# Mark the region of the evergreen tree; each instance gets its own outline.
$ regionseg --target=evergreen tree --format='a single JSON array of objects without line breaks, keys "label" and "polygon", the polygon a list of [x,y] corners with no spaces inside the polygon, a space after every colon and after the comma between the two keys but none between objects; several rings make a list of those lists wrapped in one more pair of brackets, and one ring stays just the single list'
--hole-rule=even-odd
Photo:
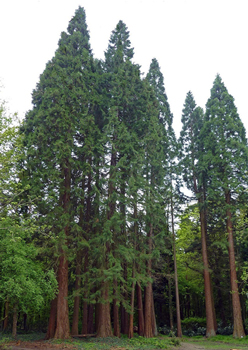
[{"label": "evergreen tree", "polygon": [[68,32],[63,32],[59,41],[59,46],[54,57],[47,65],[33,94],[33,109],[26,116],[23,129],[25,137],[24,142],[27,152],[27,161],[25,165],[28,169],[31,192],[35,197],[40,196],[39,211],[46,221],[53,222],[54,233],[57,237],[57,248],[58,261],[57,274],[58,284],[57,307],[56,324],[55,334],[49,330],[49,337],[62,338],[68,338],[70,335],[68,301],[68,248],[74,217],[71,199],[72,191],[72,171],[77,160],[77,149],[81,146],[77,141],[77,133],[83,133],[82,126],[82,121],[88,112],[88,99],[90,92],[89,76],[91,72],[92,58],[89,43],[89,36],[85,19],[85,13],[83,8],[79,7],[68,26]]},{"label": "evergreen tree", "polygon": [[199,107],[196,106],[192,93],[188,92],[185,102],[182,117],[182,121],[183,127],[181,132],[179,141],[181,148],[181,162],[183,177],[188,189],[190,189],[194,194],[198,202],[200,215],[201,229],[202,256],[203,260],[203,268],[205,292],[206,318],[207,322],[206,333],[207,337],[216,335],[216,324],[214,308],[214,303],[211,288],[211,283],[208,258],[207,245],[207,227],[205,203],[206,195],[206,174],[205,170],[206,166],[202,162],[204,149],[202,141],[203,135],[200,134],[203,126],[203,110]]},{"label": "evergreen tree", "polygon": [[[163,155],[161,161],[161,169],[159,170],[163,172],[164,183],[162,191],[164,202],[171,207],[172,193],[172,179],[175,167],[175,160],[177,149],[176,139],[174,131],[172,126],[173,116],[170,109],[167,96],[165,92],[164,82],[164,78],[159,66],[157,59],[153,59],[150,65],[150,67],[147,75],[147,79],[153,89],[157,102],[157,123],[161,130],[161,144]],[[180,337],[181,335],[181,326],[179,314],[177,311],[178,319],[178,331]],[[179,303],[177,303],[177,308],[179,308]],[[177,293],[178,298],[178,288]]]},{"label": "evergreen tree", "polygon": [[149,69],[147,76],[147,78],[151,86],[153,87],[156,98],[159,103],[159,115],[158,117],[161,122],[164,126],[166,131],[171,130],[172,128],[173,116],[170,110],[170,108],[165,90],[164,83],[164,78],[159,65],[158,61],[154,58],[151,63]]},{"label": "evergreen tree", "polygon": [[[109,300],[113,299],[113,313],[114,335],[119,336],[120,334],[118,305],[121,301],[123,315],[121,329],[128,334],[128,316],[126,310],[128,302],[127,297],[128,285],[127,276],[128,254],[123,252],[129,249],[127,243],[127,226],[132,225],[127,215],[127,208],[130,204],[130,200],[127,194],[129,190],[129,183],[133,165],[137,158],[137,150],[140,146],[137,134],[137,130],[139,123],[140,108],[138,104],[139,94],[142,89],[139,68],[131,63],[133,49],[130,46],[129,33],[125,24],[121,20],[112,33],[105,57],[104,67],[107,79],[106,84],[108,95],[108,110],[106,114],[104,130],[105,136],[105,160],[104,170],[108,172],[107,190],[102,198],[104,211],[106,215],[99,238],[105,247],[102,257],[101,271],[103,271],[101,287],[102,293],[98,323],[98,336],[107,336],[112,334],[110,320],[110,313]],[[113,291],[108,287],[111,280],[114,286]],[[125,292],[120,294],[120,283]],[[109,277],[109,282],[103,275],[107,273]]]},{"label": "evergreen tree", "polygon": [[233,336],[239,338],[245,335],[243,326],[238,288],[235,260],[235,252],[233,232],[235,225],[235,213],[242,203],[242,195],[245,191],[247,184],[247,167],[248,153],[246,136],[244,127],[239,117],[233,98],[228,92],[220,76],[217,75],[211,90],[211,95],[206,104],[206,115],[204,129],[204,143],[206,150],[205,161],[208,165],[209,187],[208,192],[209,200],[214,201],[219,200],[222,217],[226,219],[226,223],[228,236],[228,244],[230,268],[231,289],[233,312],[234,325]]}]

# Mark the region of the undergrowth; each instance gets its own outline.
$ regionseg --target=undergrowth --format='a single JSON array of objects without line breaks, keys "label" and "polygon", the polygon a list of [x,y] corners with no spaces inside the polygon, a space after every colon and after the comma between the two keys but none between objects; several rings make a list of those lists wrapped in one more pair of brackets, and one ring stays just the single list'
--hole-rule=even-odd
[{"label": "undergrowth", "polygon": [[[83,350],[107,350],[112,349],[119,350],[117,349],[126,350],[145,350],[168,349],[181,343],[177,338],[173,337],[164,336],[164,335],[152,338],[146,338],[139,336],[135,334],[132,339],[128,339],[127,336],[121,336],[121,338],[114,337],[102,338],[72,338],[68,340],[57,340],[53,339],[45,342],[52,344],[69,344],[78,349]],[[44,339],[44,334],[40,333],[32,333],[30,334],[18,334],[17,339],[23,341],[33,342],[38,341]],[[11,335],[0,334],[0,344],[6,344],[9,342],[14,340]]]}]

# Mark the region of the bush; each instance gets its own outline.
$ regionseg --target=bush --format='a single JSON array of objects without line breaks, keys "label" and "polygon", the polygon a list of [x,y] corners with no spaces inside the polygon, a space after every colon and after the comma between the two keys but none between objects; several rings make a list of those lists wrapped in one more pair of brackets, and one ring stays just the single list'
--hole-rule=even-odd
[{"label": "bush", "polygon": [[163,325],[165,326],[158,327],[158,331],[160,334],[169,335],[171,331],[171,330],[167,325]]},{"label": "bush", "polygon": [[217,334],[224,335],[232,335],[233,333],[233,327],[234,326],[230,325],[223,327],[220,325],[218,325]]},{"label": "bush", "polygon": [[182,327],[186,330],[187,329],[192,330],[192,329],[196,330],[199,327],[206,327],[206,318],[195,317],[192,317],[185,319],[181,321],[181,323]]}]

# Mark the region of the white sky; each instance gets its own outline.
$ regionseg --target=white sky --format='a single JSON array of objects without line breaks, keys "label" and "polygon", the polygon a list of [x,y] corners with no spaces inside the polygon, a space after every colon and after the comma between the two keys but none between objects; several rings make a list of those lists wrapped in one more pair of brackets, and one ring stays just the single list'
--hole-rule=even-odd
[{"label": "white sky", "polygon": [[247,44],[248,26],[247,14],[248,10],[248,0],[83,0],[0,0],[0,43],[1,47],[0,60],[0,79],[5,88],[0,91],[0,98],[8,101],[10,112],[17,112],[22,118],[27,110],[31,108],[31,94],[37,83],[47,61],[53,57],[61,32],[66,31],[69,21],[74,14],[79,5],[85,8],[87,24],[89,29],[91,46],[95,57],[103,58],[112,31],[120,19],[125,22],[130,32],[130,39],[135,52],[134,61],[141,65],[141,72],[147,73],[152,58],[157,58],[164,76],[165,88],[174,118],[174,126],[178,136],[181,128],[180,122],[183,105],[187,92],[191,90],[198,106],[205,107],[216,73],[220,74],[229,92],[234,97],[241,119],[248,131],[248,109],[247,105],[248,95],[248,48]]}]

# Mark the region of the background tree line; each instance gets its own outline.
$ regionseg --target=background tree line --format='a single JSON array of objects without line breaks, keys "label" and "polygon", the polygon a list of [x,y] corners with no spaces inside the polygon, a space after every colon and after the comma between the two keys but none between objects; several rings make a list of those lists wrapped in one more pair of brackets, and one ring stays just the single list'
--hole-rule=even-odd
[{"label": "background tree line", "polygon": [[[172,126],[173,118],[165,91],[164,80],[157,60],[153,59],[146,77],[142,77],[139,65],[133,63],[133,51],[126,26],[121,20],[111,34],[104,62],[93,57],[84,9],[79,6],[70,22],[66,32],[62,32],[54,57],[48,62],[32,95],[33,108],[28,112],[20,128],[14,127],[4,113],[4,105],[1,111],[1,211],[0,298],[4,331],[11,315],[13,323],[13,335],[16,335],[18,318],[24,328],[31,326],[46,328],[46,338],[67,338],[71,335],[96,333],[100,337],[125,334],[132,338],[134,325],[138,327],[138,334],[150,338],[158,333],[158,328],[167,325],[172,329],[177,320],[177,333],[181,336],[181,318],[206,317],[206,336],[215,335],[220,321],[225,325],[232,323],[234,337],[245,336],[243,323],[246,318],[246,294],[239,293],[247,287],[236,281],[246,280],[247,190],[247,140],[232,97],[217,74],[205,111],[196,105],[191,91],[187,94],[182,114],[182,130],[178,141]],[[174,233],[174,215],[179,216],[179,229]],[[187,199],[183,185],[193,193]]]}]

